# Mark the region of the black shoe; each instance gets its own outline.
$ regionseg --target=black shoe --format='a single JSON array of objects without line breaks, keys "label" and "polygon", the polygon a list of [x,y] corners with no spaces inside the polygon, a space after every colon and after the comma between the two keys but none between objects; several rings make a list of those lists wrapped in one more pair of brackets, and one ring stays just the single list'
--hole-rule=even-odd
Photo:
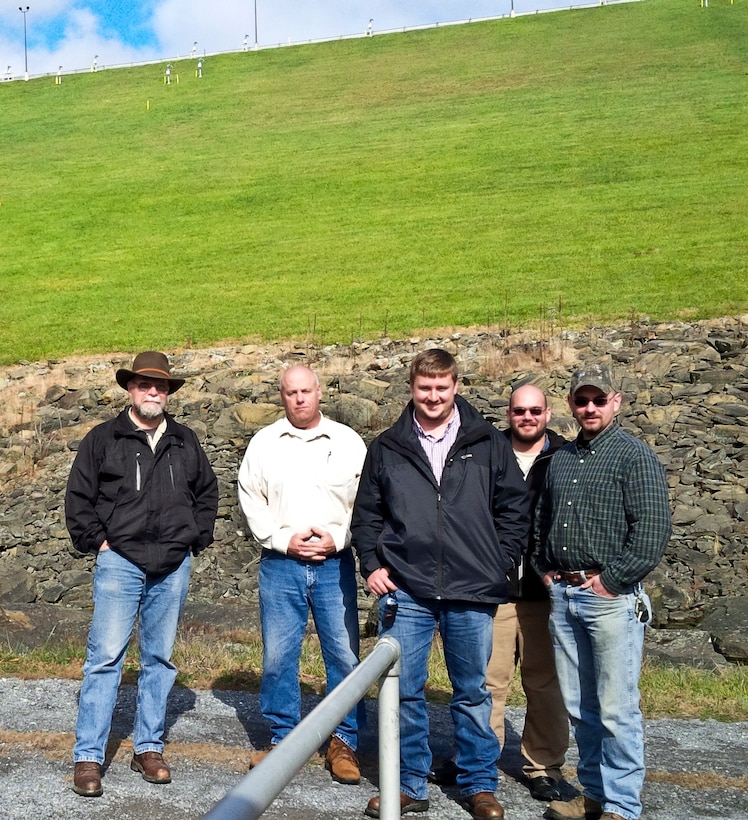
[{"label": "black shoe", "polygon": [[551,778],[547,776],[540,776],[529,780],[529,790],[532,797],[537,800],[548,802],[561,799],[561,792],[557,783]]},{"label": "black shoe", "polygon": [[432,768],[427,778],[429,782],[439,785],[451,786],[455,784],[458,772],[458,769],[455,762],[451,759],[445,761],[442,765]]}]

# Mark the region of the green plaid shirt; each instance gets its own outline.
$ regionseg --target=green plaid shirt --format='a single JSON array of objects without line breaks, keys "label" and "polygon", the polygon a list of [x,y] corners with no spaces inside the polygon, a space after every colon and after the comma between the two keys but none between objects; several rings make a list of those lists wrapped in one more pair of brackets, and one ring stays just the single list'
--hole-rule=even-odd
[{"label": "green plaid shirt", "polygon": [[537,505],[534,525],[536,541],[540,548],[533,561],[536,570],[543,574],[549,570],[601,570],[601,582],[611,592],[618,594],[630,592],[661,560],[671,533],[671,519],[668,502],[668,491],[663,467],[651,449],[614,423],[589,442],[579,438],[557,451],[550,463],[545,484]]}]

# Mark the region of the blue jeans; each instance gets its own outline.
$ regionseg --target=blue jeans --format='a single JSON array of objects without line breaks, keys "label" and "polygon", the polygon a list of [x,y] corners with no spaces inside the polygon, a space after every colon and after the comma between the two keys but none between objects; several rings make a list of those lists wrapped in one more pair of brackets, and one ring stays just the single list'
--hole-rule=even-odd
[{"label": "blue jeans", "polygon": [[553,584],[550,591],[551,603],[550,629],[553,640],[557,674],[579,750],[578,778],[587,796],[603,804],[604,811],[614,812],[629,820],[637,820],[641,813],[641,792],[645,771],[642,715],[640,709],[639,680],[645,626],[637,620],[634,611],[635,594],[629,593],[610,599],[560,581]]},{"label": "blue jeans", "polygon": [[75,762],[84,761],[103,762],[125,656],[136,618],[139,614],[138,641],[140,660],[137,700],[133,732],[133,749],[136,754],[151,751],[162,752],[167,700],[177,674],[176,668],[171,662],[178,621],[188,588],[190,572],[190,554],[175,571],[165,575],[152,577],[110,548],[98,554],[93,587],[94,612],[88,638],[76,729],[76,742],[73,754]]},{"label": "blue jeans", "polygon": [[[350,548],[321,562],[306,562],[269,550],[263,550],[259,573],[260,612],[263,646],[263,671],[261,689],[261,712],[270,723],[272,744],[277,744],[292,731],[301,720],[301,695],[299,681],[299,666],[302,642],[310,609],[319,639],[326,672],[327,692],[331,691],[358,665],[359,639],[355,561]],[[333,734],[353,750],[357,749],[359,720],[364,706],[360,704],[347,714]]]},{"label": "blue jeans", "polygon": [[[492,625],[496,605],[413,598],[400,588],[395,594],[398,610],[394,623],[381,633],[395,638],[401,645],[400,706],[401,749],[401,791],[414,799],[425,799],[427,795],[427,777],[431,764],[431,753],[428,742],[429,727],[425,696],[428,659],[437,625],[441,635],[447,669],[453,689],[450,711],[455,728],[457,783],[463,796],[470,796],[482,791],[495,792],[498,784],[497,763],[500,753],[499,743],[490,726],[491,698],[486,686],[486,670],[492,647]],[[387,596],[383,596],[380,602],[380,624]]]}]

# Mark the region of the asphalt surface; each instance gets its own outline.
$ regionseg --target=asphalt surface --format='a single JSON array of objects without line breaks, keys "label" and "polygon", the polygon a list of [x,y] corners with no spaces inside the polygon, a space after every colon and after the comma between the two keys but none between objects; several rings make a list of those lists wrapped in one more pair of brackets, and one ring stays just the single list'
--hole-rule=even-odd
[{"label": "asphalt surface", "polygon": [[[130,739],[135,696],[134,687],[122,686],[113,722],[113,734],[119,738],[110,744],[111,757],[104,774],[102,798],[81,798],[72,791],[72,749],[79,683],[73,681],[0,679],[0,818],[11,820],[68,820],[72,818],[191,820],[202,817],[244,776],[251,748],[264,746],[269,738],[259,713],[259,696],[240,692],[173,690],[169,705],[166,758],[172,767],[172,784],[150,785],[129,769]],[[687,818],[719,818],[737,820],[748,819],[748,723],[726,724],[710,721],[668,719],[646,721],[647,778],[644,790],[644,820],[683,820]],[[333,784],[318,757],[307,764],[262,816],[269,818],[302,818],[306,820],[361,820],[367,800],[376,793],[376,703],[367,703],[368,726],[362,734],[360,753],[363,777],[359,787]],[[507,820],[539,820],[546,805],[532,799],[521,781],[518,733],[522,727],[523,709],[508,709],[508,729],[498,796],[505,808]],[[416,816],[441,820],[468,820],[469,815],[458,805],[454,789],[429,786],[430,811]],[[450,753],[451,723],[447,707],[433,705],[430,709],[432,747],[438,759]],[[569,755],[569,797],[573,796],[575,749],[573,742]],[[304,708],[311,709],[318,701],[308,698]]]}]

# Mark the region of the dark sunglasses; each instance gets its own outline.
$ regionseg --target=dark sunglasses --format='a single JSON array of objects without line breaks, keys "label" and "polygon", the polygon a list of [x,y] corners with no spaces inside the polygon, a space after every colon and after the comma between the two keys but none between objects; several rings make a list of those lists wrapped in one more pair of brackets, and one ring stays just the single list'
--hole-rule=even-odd
[{"label": "dark sunglasses", "polygon": [[130,382],[140,391],[146,393],[150,391],[151,387],[155,387],[158,393],[167,394],[169,388],[168,384],[160,381],[156,382],[149,382],[142,381],[138,382]]},{"label": "dark sunglasses", "polygon": [[613,396],[598,396],[593,398],[583,397],[578,397],[574,396],[572,400],[575,407],[580,408],[586,407],[591,402],[597,407],[604,407],[610,400]]},{"label": "dark sunglasses", "polygon": [[540,416],[544,412],[544,408],[535,406],[537,407],[515,407],[511,408],[511,412],[513,416],[519,417],[523,416],[528,412],[535,416]]}]

